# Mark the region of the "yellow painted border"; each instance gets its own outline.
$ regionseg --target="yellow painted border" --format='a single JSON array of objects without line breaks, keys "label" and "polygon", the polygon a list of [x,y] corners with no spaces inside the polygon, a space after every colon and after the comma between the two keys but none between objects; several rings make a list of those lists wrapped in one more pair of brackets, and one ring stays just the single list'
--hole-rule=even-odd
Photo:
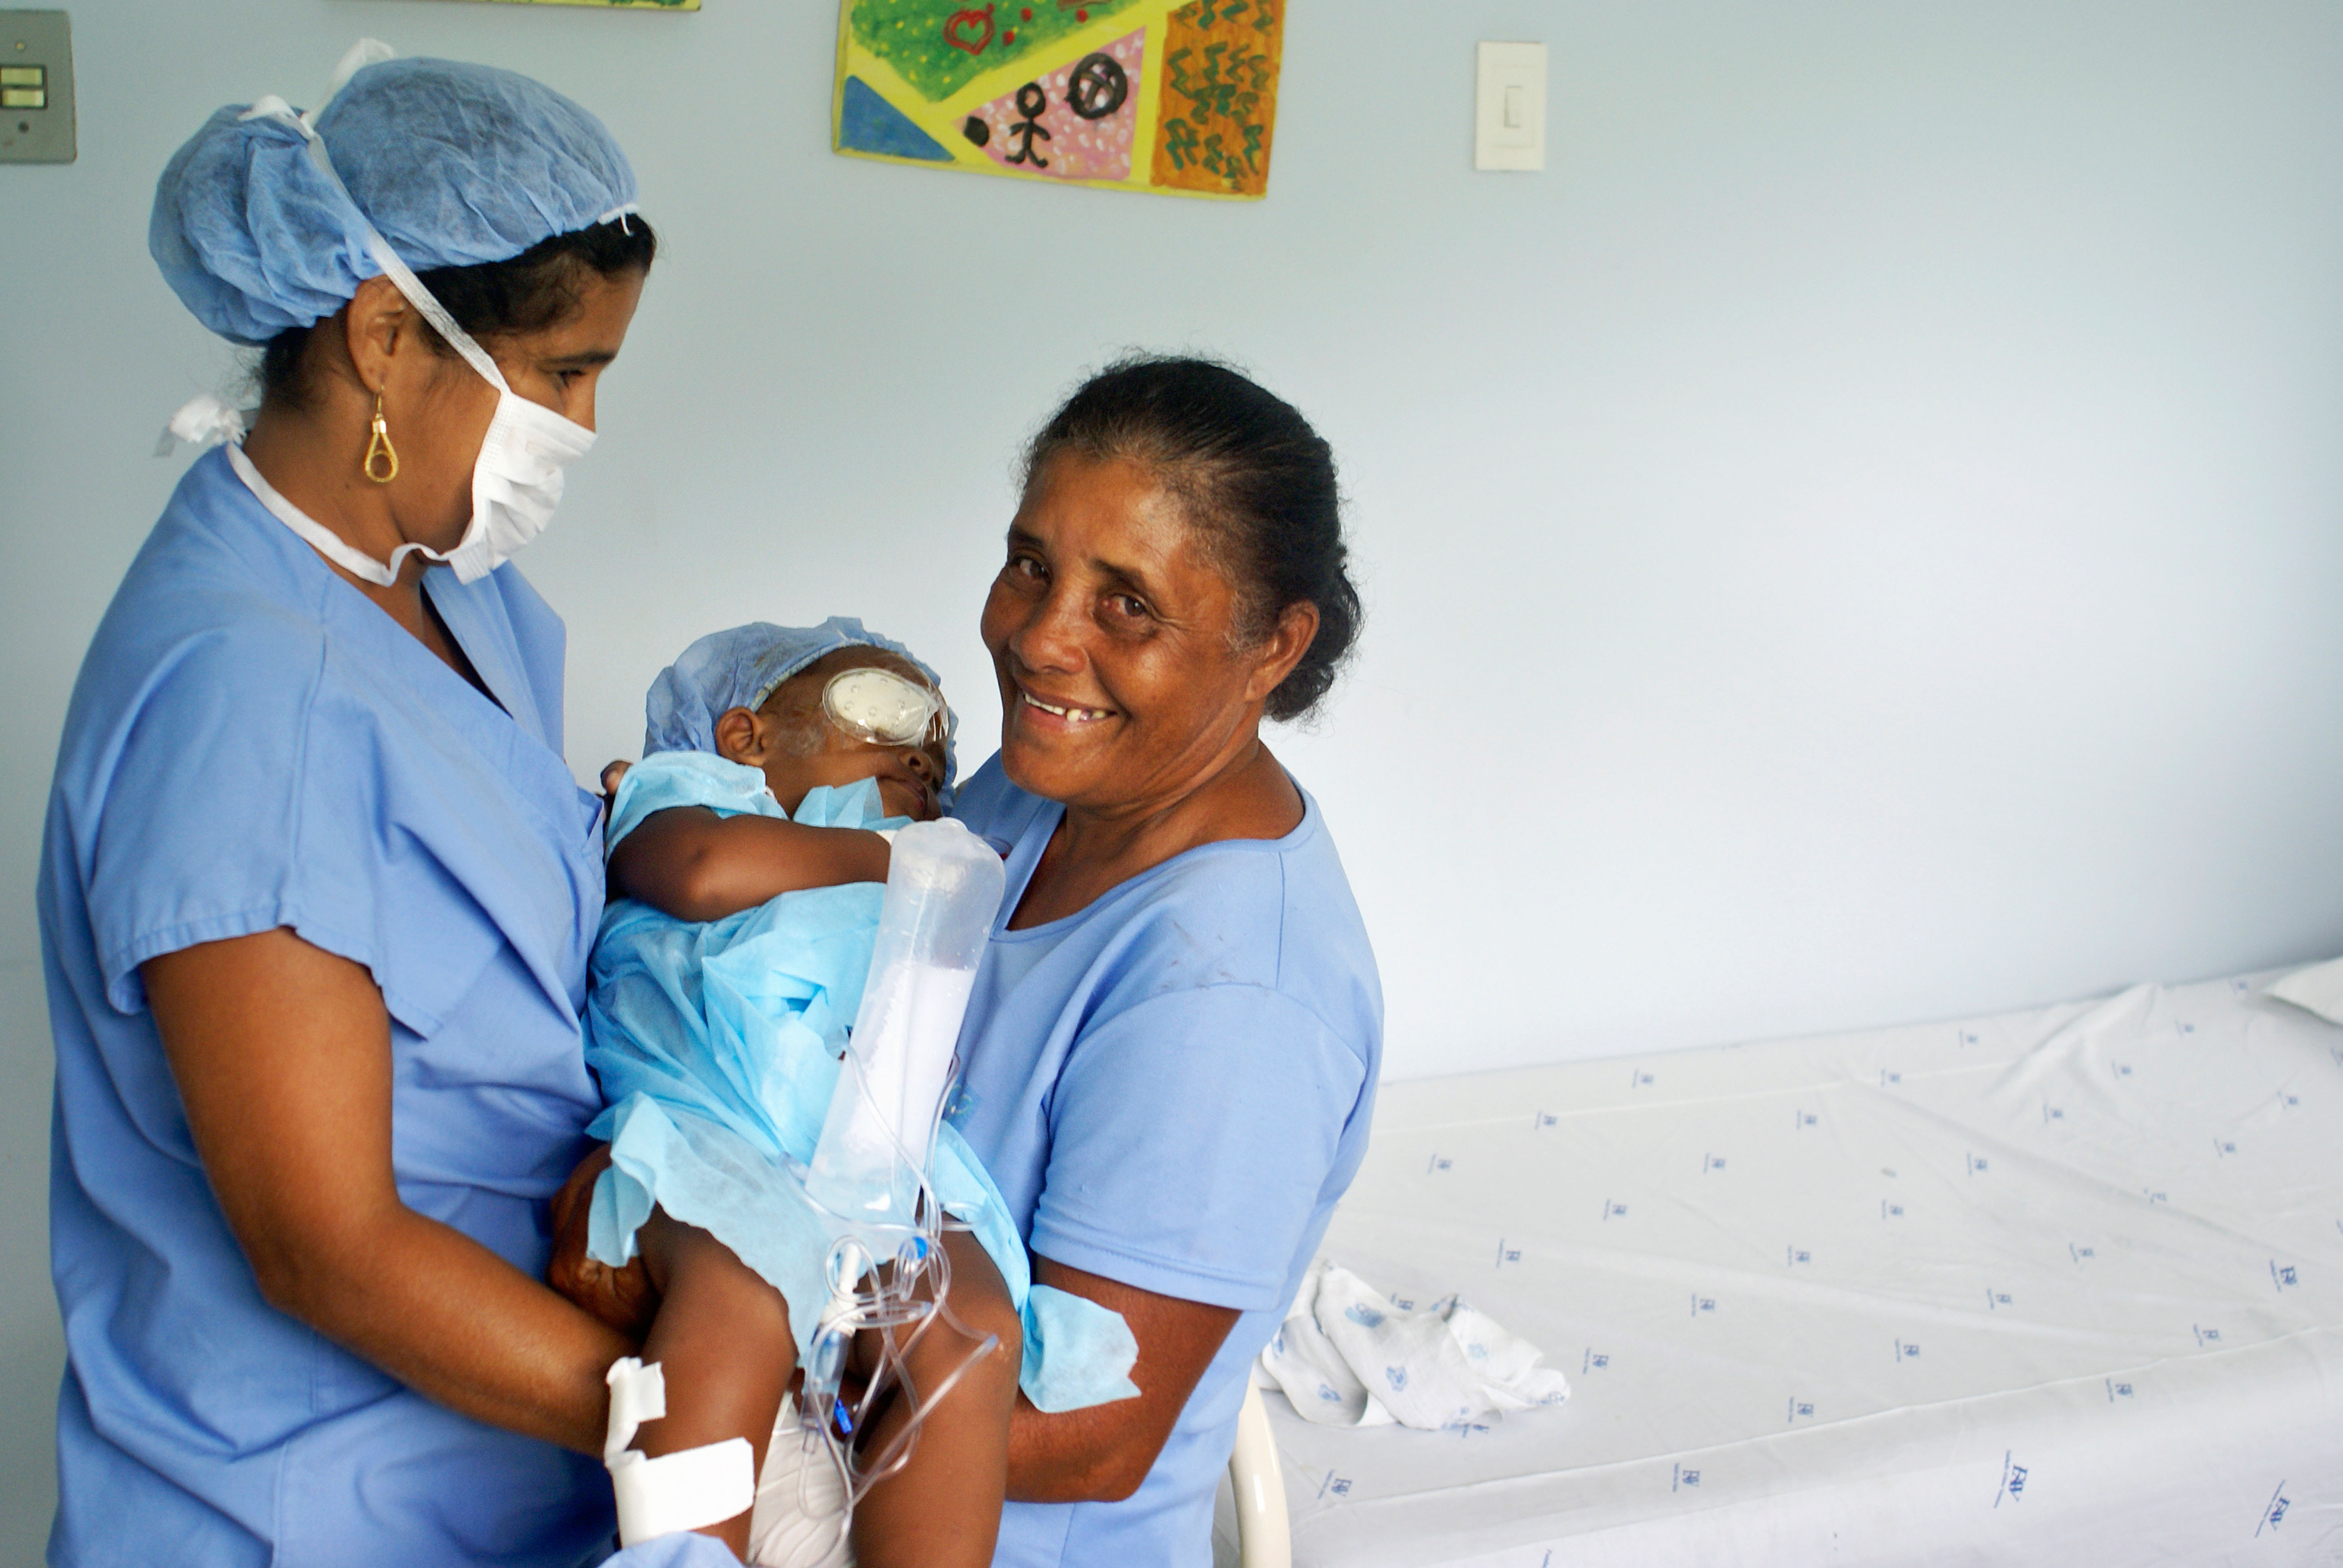
[{"label": "yellow painted border", "polygon": [[[929,170],[949,169],[1062,187],[1125,190],[1149,195],[1212,201],[1259,202],[1268,196],[1156,186],[1148,178],[1161,114],[1160,57],[1168,17],[1190,0],[1153,0],[1091,23],[1066,36],[1062,44],[1075,59],[1143,27],[1148,34],[1147,53],[1137,88],[1132,148],[1133,179],[1068,179],[1002,166],[966,141],[957,127],[970,113],[1035,77],[1031,64],[1006,65],[983,72],[947,99],[929,104],[883,59],[853,40],[850,23],[853,0],[840,0],[832,110],[832,148],[839,156]],[[849,75],[858,75],[922,131],[952,154],[950,164],[844,147],[841,144],[844,87]],[[544,3],[578,3],[582,0],[540,0]]]},{"label": "yellow painted border", "polygon": [[489,0],[493,3],[569,5],[644,12],[697,13],[701,7],[700,0]]}]

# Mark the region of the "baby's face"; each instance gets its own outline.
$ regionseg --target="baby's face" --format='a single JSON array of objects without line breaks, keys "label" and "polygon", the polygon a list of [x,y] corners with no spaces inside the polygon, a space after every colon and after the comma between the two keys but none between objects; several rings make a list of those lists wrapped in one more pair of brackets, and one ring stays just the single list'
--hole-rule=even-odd
[{"label": "baby's face", "polygon": [[830,722],[822,708],[822,693],[830,679],[844,670],[863,668],[881,668],[926,687],[929,683],[909,661],[878,649],[855,648],[835,651],[777,688],[756,715],[757,755],[733,758],[760,767],[776,799],[794,813],[811,789],[875,779],[887,814],[931,821],[940,814],[937,797],[946,772],[941,739],[895,747],[849,735]]}]

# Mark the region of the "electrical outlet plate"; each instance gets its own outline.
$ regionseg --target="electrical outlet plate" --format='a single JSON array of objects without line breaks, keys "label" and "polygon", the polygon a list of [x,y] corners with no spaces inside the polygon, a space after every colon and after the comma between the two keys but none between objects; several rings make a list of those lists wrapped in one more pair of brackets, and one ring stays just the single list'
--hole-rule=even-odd
[{"label": "electrical outlet plate", "polygon": [[0,10],[0,163],[72,163],[76,157],[75,115],[68,13],[61,10]]},{"label": "electrical outlet plate", "polygon": [[1544,43],[1481,42],[1478,46],[1475,167],[1481,170],[1539,171],[1545,166],[1547,47]]}]

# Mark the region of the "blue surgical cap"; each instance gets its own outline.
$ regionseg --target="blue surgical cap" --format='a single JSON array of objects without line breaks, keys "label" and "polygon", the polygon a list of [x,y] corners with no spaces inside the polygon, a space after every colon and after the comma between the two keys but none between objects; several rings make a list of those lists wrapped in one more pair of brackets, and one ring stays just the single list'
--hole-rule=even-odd
[{"label": "blue surgical cap", "polygon": [[384,60],[356,71],[314,123],[347,196],[313,162],[301,130],[283,117],[224,106],[176,153],[159,180],[150,226],[150,250],[172,288],[206,327],[232,341],[253,346],[334,313],[379,268],[366,246],[366,219],[414,271],[508,260],[552,236],[589,227],[633,206],[637,188],[630,165],[600,121],[569,99],[517,73],[467,63],[422,58]]},{"label": "blue surgical cap", "polygon": [[[646,699],[645,754],[682,750],[716,753],[714,725],[719,715],[734,708],[758,709],[781,683],[838,648],[862,646],[884,650],[908,659],[940,692],[940,678],[904,645],[866,629],[856,618],[833,617],[815,628],[789,628],[758,622],[710,634],[695,641],[654,680]],[[939,797],[949,805],[957,766],[950,730],[947,730],[945,779]]]}]

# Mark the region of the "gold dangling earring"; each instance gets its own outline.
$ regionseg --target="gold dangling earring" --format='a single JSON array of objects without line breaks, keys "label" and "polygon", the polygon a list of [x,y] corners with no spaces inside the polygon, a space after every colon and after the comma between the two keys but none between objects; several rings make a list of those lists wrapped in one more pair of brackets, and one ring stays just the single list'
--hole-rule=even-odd
[{"label": "gold dangling earring", "polygon": [[[371,437],[362,463],[362,470],[369,480],[378,485],[387,485],[397,477],[399,468],[398,457],[388,437],[384,416],[382,393],[378,390],[371,427]],[[378,457],[386,471],[377,472]]]}]

